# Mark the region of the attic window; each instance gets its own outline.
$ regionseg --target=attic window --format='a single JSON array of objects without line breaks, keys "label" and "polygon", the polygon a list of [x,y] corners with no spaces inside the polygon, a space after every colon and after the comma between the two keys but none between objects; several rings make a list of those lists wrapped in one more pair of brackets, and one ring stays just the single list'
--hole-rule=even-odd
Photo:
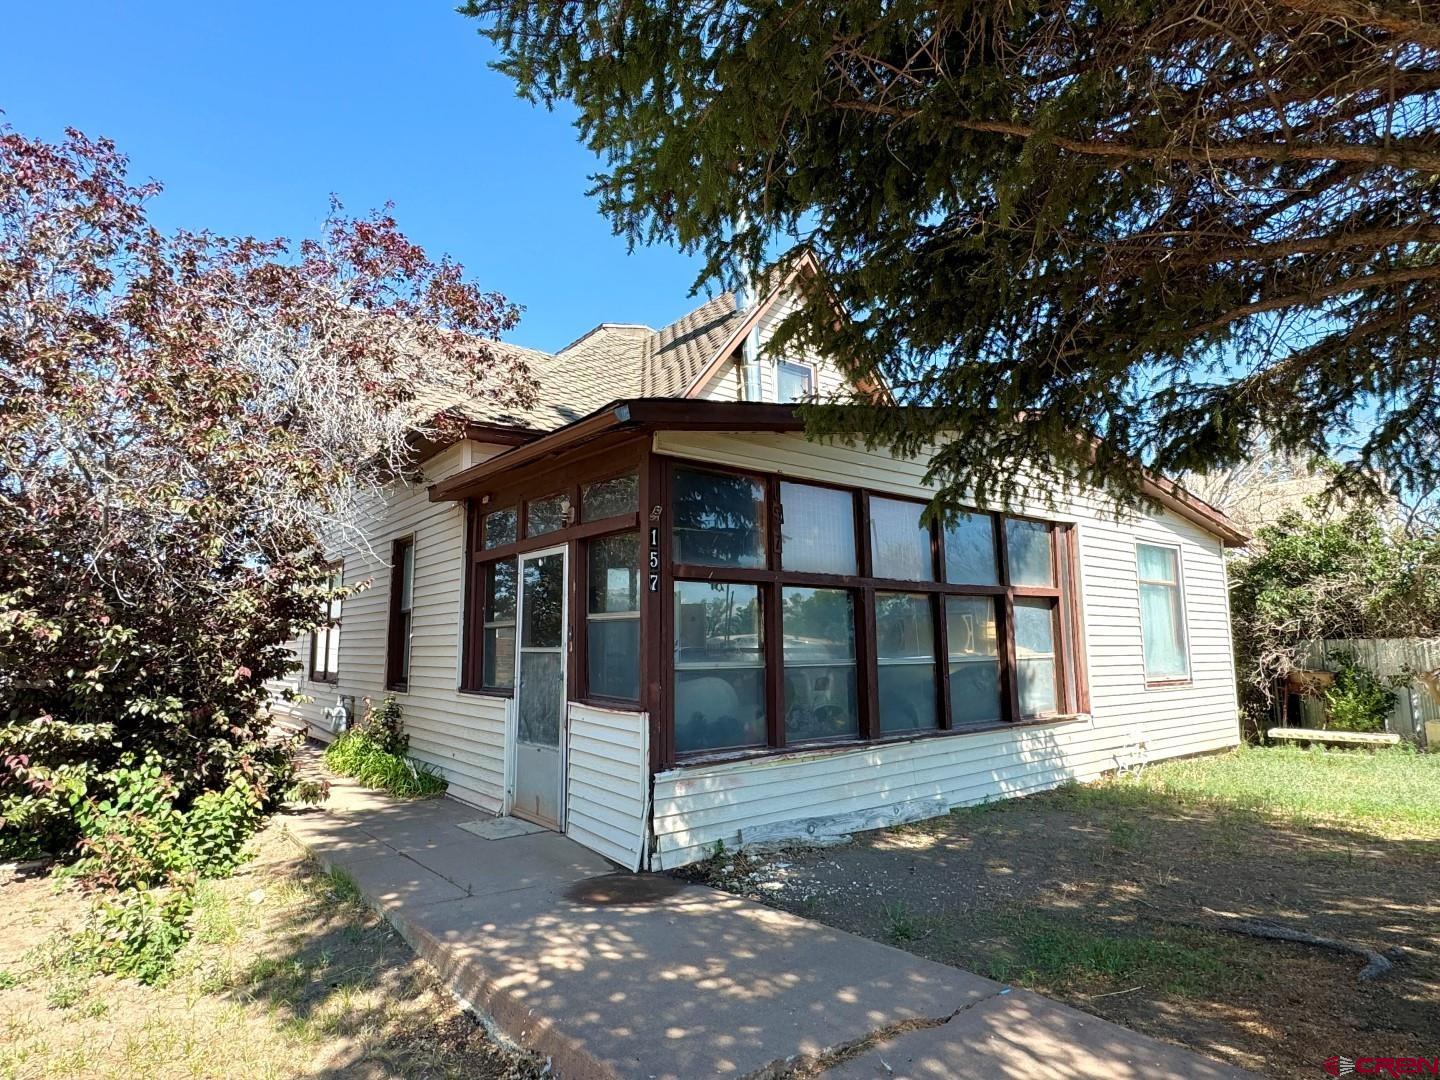
[{"label": "attic window", "polygon": [[811,365],[782,360],[777,367],[777,401],[781,403],[790,403],[807,400],[814,396],[815,388],[815,370]]}]

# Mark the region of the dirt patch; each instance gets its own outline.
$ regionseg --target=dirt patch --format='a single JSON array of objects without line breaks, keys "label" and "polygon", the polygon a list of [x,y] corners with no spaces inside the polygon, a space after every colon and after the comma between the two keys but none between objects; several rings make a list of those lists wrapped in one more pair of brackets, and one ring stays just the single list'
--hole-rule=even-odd
[{"label": "dirt patch", "polygon": [[[1054,792],[866,835],[842,847],[759,856],[723,855],[687,875],[788,911],[1047,995],[1152,1036],[1276,1077],[1302,1075],[1331,1054],[1396,1056],[1440,1054],[1440,896],[1434,889],[1440,846],[1434,839],[1382,839],[1357,826],[1306,824],[1115,790],[1113,799],[1094,788]],[[1357,978],[1364,959],[1298,945],[1252,939],[1224,931],[1206,908],[1274,921],[1377,948],[1405,951],[1392,973],[1372,983]]]},{"label": "dirt patch", "polygon": [[429,969],[363,904],[347,882],[323,875],[273,823],[248,845],[253,858],[227,880],[203,883],[197,896],[193,939],[182,949],[174,976],[163,986],[147,988],[135,982],[88,975],[66,961],[64,943],[83,919],[88,902],[76,889],[34,872],[0,871],[0,1077],[348,1077],[477,1077],[483,1080],[529,1080],[540,1075],[543,1063],[494,1039],[445,992]]}]

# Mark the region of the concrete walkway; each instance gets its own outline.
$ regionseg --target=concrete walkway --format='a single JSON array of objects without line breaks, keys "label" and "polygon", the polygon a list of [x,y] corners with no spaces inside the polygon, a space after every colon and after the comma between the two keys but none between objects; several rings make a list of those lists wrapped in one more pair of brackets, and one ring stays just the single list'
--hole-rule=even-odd
[{"label": "concrete walkway", "polygon": [[1003,1077],[1218,1080],[1250,1075],[1029,993],[716,891],[656,875],[628,875],[562,835],[537,831],[490,840],[460,827],[493,820],[450,799],[402,802],[338,781],[326,808],[292,812],[283,819],[289,832],[327,867],[344,872],[461,999],[492,1018],[513,1040],[550,1058],[559,1077],[691,1078],[783,1076],[784,1065],[826,1055],[832,1080]]}]

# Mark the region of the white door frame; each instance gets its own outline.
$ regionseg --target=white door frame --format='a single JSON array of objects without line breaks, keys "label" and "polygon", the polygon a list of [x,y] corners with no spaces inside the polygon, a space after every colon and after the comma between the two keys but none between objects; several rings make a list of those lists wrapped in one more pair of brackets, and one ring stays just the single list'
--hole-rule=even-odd
[{"label": "white door frame", "polygon": [[558,554],[562,557],[561,662],[562,700],[559,721],[559,755],[556,830],[563,834],[566,828],[568,781],[568,739],[569,717],[568,683],[572,637],[570,623],[570,547],[568,543],[517,554],[515,648],[515,667],[512,683],[514,690],[507,703],[505,730],[505,796],[501,814],[512,815],[514,802],[517,769],[518,733],[518,713],[521,691],[520,667],[524,627],[524,571],[526,561],[541,557]]}]

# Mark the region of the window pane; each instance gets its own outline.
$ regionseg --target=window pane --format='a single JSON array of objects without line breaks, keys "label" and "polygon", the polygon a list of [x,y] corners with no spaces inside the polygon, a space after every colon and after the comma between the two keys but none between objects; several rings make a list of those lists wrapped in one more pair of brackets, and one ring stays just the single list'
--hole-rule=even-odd
[{"label": "window pane", "polygon": [[1054,582],[1051,554],[1051,527],[1045,523],[1006,518],[1005,529],[1009,566],[1010,584],[1026,586],[1053,586]]},{"label": "window pane", "polygon": [[870,501],[870,518],[873,572],[876,577],[912,580],[934,580],[930,530],[919,522],[923,507],[920,503],[872,497]]},{"label": "window pane", "polygon": [[488,549],[514,543],[518,538],[518,513],[515,508],[493,511],[483,518],[483,547]]},{"label": "window pane", "polygon": [[759,568],[764,566],[764,486],[750,477],[677,468],[673,478],[673,554],[676,561],[683,563]]},{"label": "window pane", "polygon": [[563,645],[564,582],[563,563],[564,555],[558,553],[528,560],[524,563],[523,574],[524,599],[522,616],[523,622],[521,641],[522,648],[555,648]]},{"label": "window pane", "polygon": [[407,613],[401,616],[400,629],[401,652],[399,676],[403,680],[408,680],[410,673],[411,652],[412,640],[410,615]]},{"label": "window pane", "polygon": [[855,655],[853,595],[845,590],[801,588],[785,588],[782,615],[783,634],[785,723],[787,743],[859,735],[859,721]]},{"label": "window pane", "polygon": [[508,689],[513,687],[514,681],[515,659],[514,645],[515,629],[512,623],[485,628],[482,639],[483,661],[482,685],[488,688]]},{"label": "window pane", "polygon": [[638,511],[638,477],[636,473],[630,473],[622,476],[583,485],[581,496],[582,519],[587,522],[618,515],[632,513]]},{"label": "window pane", "polygon": [[635,612],[639,610],[639,534],[632,532],[591,541],[589,545],[588,610],[591,614],[623,612]]},{"label": "window pane", "polygon": [[566,524],[570,507],[568,494],[562,494],[528,502],[526,510],[526,537],[540,536],[563,528]]},{"label": "window pane", "polygon": [[1139,544],[1136,549],[1140,580],[1149,582],[1178,583],[1178,554],[1175,549],[1156,545]]},{"label": "window pane", "polygon": [[777,371],[777,400],[782,403],[802,401],[812,396],[814,388],[814,372],[811,366],[789,362],[780,362]]},{"label": "window pane", "polygon": [[340,637],[340,627],[337,623],[329,628],[326,639],[326,654],[324,670],[327,675],[332,677],[338,674],[338,664]]},{"label": "window pane", "polygon": [[939,725],[935,680],[936,647],[931,603],[927,596],[916,594],[893,594],[877,593],[876,598],[876,635],[878,670],[879,726],[882,733],[933,729]]},{"label": "window pane", "polygon": [[989,514],[969,514],[961,513],[955,521],[946,525],[944,534],[945,548],[946,580],[951,583],[964,584],[993,585],[998,584],[993,520]]},{"label": "window pane", "polygon": [[1014,601],[1015,635],[1020,711],[1022,716],[1033,716],[1053,712],[1057,709],[1056,669],[1054,643],[1054,602],[1047,599],[1019,598]]},{"label": "window pane", "polygon": [[1146,676],[1150,679],[1183,678],[1189,675],[1178,590],[1175,586],[1141,584],[1140,599]]},{"label": "window pane", "polygon": [[490,564],[486,567],[484,612],[481,642],[482,658],[481,685],[488,688],[512,688],[514,683],[515,661],[515,636],[517,561],[513,559]]},{"label": "window pane", "polygon": [[1140,581],[1139,592],[1143,649],[1146,677],[1151,680],[1187,678],[1189,673],[1179,569],[1178,553],[1174,548],[1141,544],[1136,547]]},{"label": "window pane", "polygon": [[677,582],[675,586],[675,727],[677,748],[681,752],[764,745],[766,738],[763,644],[760,595],[755,585]]},{"label": "window pane", "polygon": [[562,652],[558,649],[543,651],[522,651],[517,728],[518,741],[547,746],[558,746],[560,721],[565,711],[565,690]]},{"label": "window pane", "polygon": [[588,686],[590,692],[596,695],[634,700],[639,698],[639,538],[637,533],[627,533],[591,541],[589,545],[587,642]]},{"label": "window pane", "polygon": [[592,619],[587,622],[588,689],[592,694],[629,700],[639,700],[639,620],[638,616],[602,619]]},{"label": "window pane", "polygon": [[857,573],[854,519],[854,496],[845,491],[787,482],[779,485],[783,510],[782,535],[782,567],[788,571],[853,575]]},{"label": "window pane", "polygon": [[409,611],[412,607],[414,556],[414,546],[412,542],[406,542],[402,548],[400,574],[401,587],[400,591],[399,604],[400,610]]},{"label": "window pane", "polygon": [[488,564],[486,572],[486,589],[484,621],[488,623],[508,620],[513,621],[516,613],[516,583],[517,565],[515,559]]},{"label": "window pane", "polygon": [[995,602],[987,597],[952,597],[946,599],[947,632],[949,661],[951,724],[956,727],[998,721],[1002,718]]}]

